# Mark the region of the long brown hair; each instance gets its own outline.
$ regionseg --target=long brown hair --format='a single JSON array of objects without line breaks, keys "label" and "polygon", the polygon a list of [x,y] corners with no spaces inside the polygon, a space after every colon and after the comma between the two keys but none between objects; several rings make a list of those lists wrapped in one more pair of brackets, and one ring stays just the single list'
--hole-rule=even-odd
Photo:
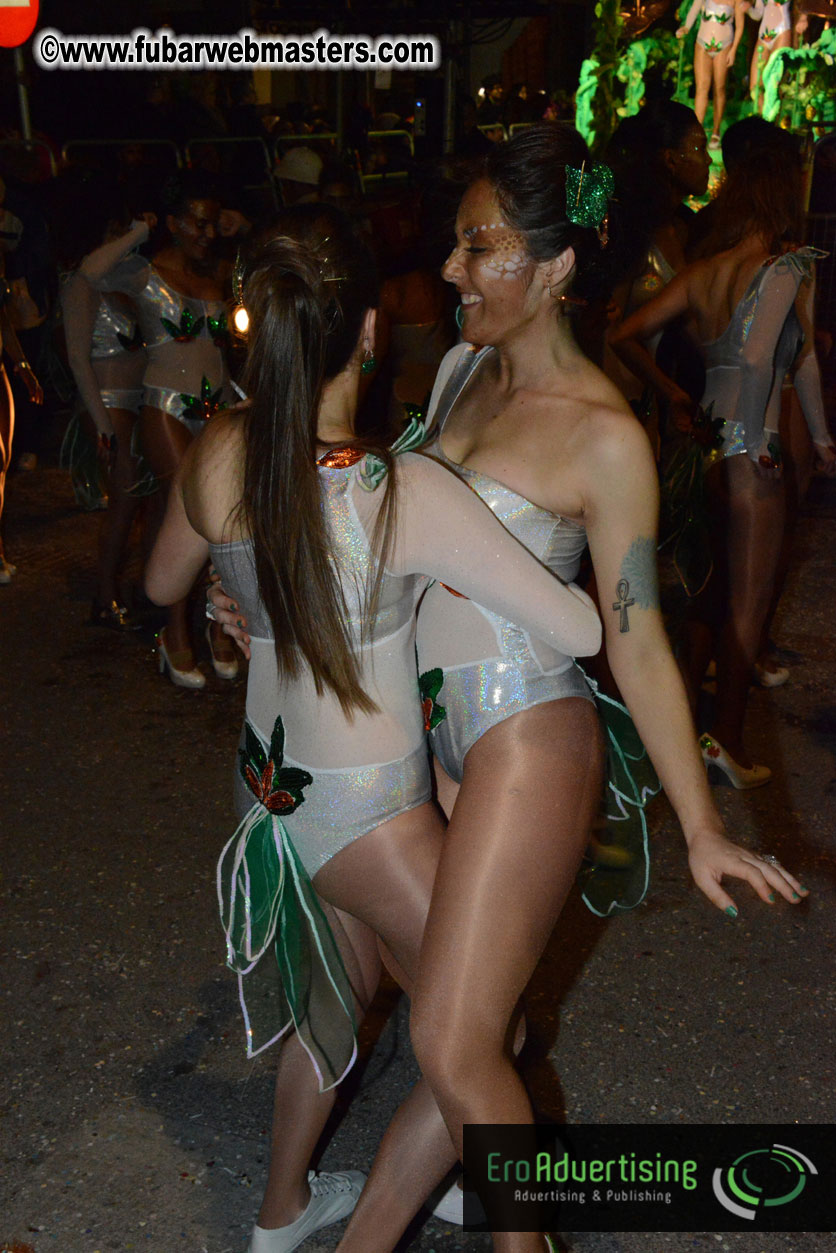
[{"label": "long brown hair", "polygon": [[[241,509],[253,542],[259,591],[273,626],[279,673],[296,677],[304,660],[310,668],[318,694],[330,688],[346,713],[376,711],[376,706],[362,688],[342,590],[323,511],[317,467],[317,420],[323,385],[344,371],[356,350],[366,311],[378,303],[378,285],[372,254],[348,218],[332,206],[303,205],[283,213],[249,259],[244,272],[244,300],[249,315],[248,350],[244,384],[252,402],[246,416],[244,485]],[[372,541],[364,608],[364,627],[368,631],[376,613],[381,580],[396,518],[392,458],[386,448],[355,439],[351,442],[381,456],[390,470]]]},{"label": "long brown hair", "polygon": [[803,167],[800,156],[777,143],[773,150],[759,150],[742,157],[730,170],[716,197],[712,210],[713,221],[710,233],[700,251],[700,256],[710,256],[734,247],[746,237],[755,234],[760,234],[769,253],[780,253],[787,245],[801,243],[804,235]]}]

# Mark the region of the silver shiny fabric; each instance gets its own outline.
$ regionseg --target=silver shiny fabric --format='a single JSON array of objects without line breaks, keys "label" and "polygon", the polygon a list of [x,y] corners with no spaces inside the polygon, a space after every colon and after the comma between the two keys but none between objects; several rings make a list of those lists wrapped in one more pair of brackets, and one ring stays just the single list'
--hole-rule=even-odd
[{"label": "silver shiny fabric", "polygon": [[97,360],[121,355],[129,351],[120,338],[120,334],[129,343],[133,340],[137,325],[136,318],[131,316],[126,310],[119,309],[108,297],[103,297],[100,301],[93,329],[90,354],[92,359]]},{"label": "silver shiny fabric", "polygon": [[[420,607],[418,637],[419,669],[422,673],[440,666],[444,671],[444,684],[437,698],[446,711],[446,718],[431,732],[432,751],[452,779],[461,781],[465,755],[483,733],[507,718],[539,703],[576,696],[595,700],[584,677],[571,658],[550,651],[549,664],[545,666],[532,645],[531,637],[514,623],[468,601],[472,611],[491,622],[496,640],[496,654],[450,667],[423,647],[421,624],[427,614],[444,615],[450,593],[435,584]],[[442,393],[436,418],[436,435],[425,451],[449,467],[478,494],[508,531],[548,568],[567,583],[576,576],[587,540],[584,526],[546,511],[490,476],[451,461],[442,451],[441,438],[446,417],[469,378],[491,348],[474,354],[451,391]],[[461,632],[460,610],[462,602],[458,599],[456,619]]]},{"label": "silver shiny fabric", "polygon": [[[372,695],[383,714],[347,722],[332,694],[316,695],[305,663],[297,679],[278,677],[272,626],[258,592],[252,545],[249,540],[211,546],[211,559],[225,590],[246,614],[252,652],[248,685],[247,718],[266,745],[277,715],[281,715],[286,735],[284,765],[298,765],[314,776],[302,804],[282,821],[310,877],[342,848],[386,821],[429,800],[431,793],[429,765],[414,662],[414,620],[416,604],[428,581],[423,575],[383,576],[378,613],[372,625],[365,622],[364,604],[369,565],[369,541],[355,509],[356,466],[318,470],[333,556],[346,602],[346,620],[360,656],[363,687]],[[251,807],[254,799],[235,769],[235,801],[239,818]],[[402,750],[395,757],[390,725],[399,732]]]}]

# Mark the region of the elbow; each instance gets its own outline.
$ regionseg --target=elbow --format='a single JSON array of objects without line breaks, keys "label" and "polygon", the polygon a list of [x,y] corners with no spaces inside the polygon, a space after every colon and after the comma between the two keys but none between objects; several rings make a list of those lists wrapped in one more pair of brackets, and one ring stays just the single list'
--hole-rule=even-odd
[{"label": "elbow", "polygon": [[602,625],[596,613],[595,621],[589,628],[581,649],[577,651],[576,656],[589,657],[597,655],[601,650],[603,639]]}]

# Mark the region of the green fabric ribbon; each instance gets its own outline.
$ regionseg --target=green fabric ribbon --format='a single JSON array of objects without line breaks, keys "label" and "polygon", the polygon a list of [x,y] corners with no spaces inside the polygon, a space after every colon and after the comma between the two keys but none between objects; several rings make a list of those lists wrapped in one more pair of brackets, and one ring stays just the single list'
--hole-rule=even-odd
[{"label": "green fabric ribbon", "polygon": [[[238,976],[239,998],[244,1019],[248,1058],[256,1055],[294,1028],[316,1071],[321,1092],[337,1085],[355,1061],[357,1050],[352,990],[335,938],[313,886],[280,815],[292,813],[304,800],[304,788],[314,783],[311,774],[297,767],[283,767],[284,728],[278,717],[267,753],[251,724],[245,723],[243,748],[239,750],[240,772],[256,800],[221,853],[216,873],[220,915],[226,938],[227,963]],[[273,950],[280,979],[266,956]]]},{"label": "green fabric ribbon", "polygon": [[629,855],[629,861],[622,869],[593,864],[581,872],[583,901],[592,912],[602,917],[634,908],[644,899],[649,881],[649,855],[647,826],[645,812],[647,801],[660,790],[660,783],[630,714],[623,704],[601,692],[595,680],[585,675],[594,695],[606,742],[607,766],[604,794],[604,809],[608,829],[616,838],[616,844]]},{"label": "green fabric ribbon", "polygon": [[[407,411],[413,413],[404,431],[391,447],[390,452],[395,455],[415,450],[421,447],[426,440],[426,427],[421,411],[410,407]],[[385,462],[374,454],[368,453],[358,468],[358,478],[361,485],[366,491],[373,492],[380,484],[388,471]]]}]

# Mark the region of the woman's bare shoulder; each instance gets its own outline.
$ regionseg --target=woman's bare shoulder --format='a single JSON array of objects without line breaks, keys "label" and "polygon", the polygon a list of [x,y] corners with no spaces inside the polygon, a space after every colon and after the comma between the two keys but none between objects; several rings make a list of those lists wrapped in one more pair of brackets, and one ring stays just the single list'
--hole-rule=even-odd
[{"label": "woman's bare shoulder", "polygon": [[212,543],[228,538],[228,519],[241,501],[245,453],[244,434],[244,414],[228,410],[214,417],[190,447],[182,465],[181,480],[184,503],[192,525]]},{"label": "woman's bare shoulder", "polygon": [[650,444],[644,429],[618,390],[613,388],[616,396],[598,399],[589,403],[583,420],[576,433],[575,443],[584,462],[599,468],[624,469],[625,473],[633,473],[638,466],[655,465]]}]

